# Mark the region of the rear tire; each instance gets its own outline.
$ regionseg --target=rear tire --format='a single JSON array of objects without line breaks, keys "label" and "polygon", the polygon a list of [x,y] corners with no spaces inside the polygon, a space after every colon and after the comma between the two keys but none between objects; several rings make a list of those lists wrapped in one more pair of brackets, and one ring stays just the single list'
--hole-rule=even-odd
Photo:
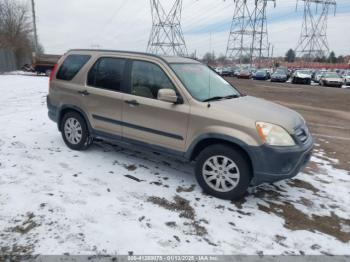
[{"label": "rear tire", "polygon": [[78,113],[73,111],[65,114],[61,122],[61,129],[63,139],[65,143],[70,149],[80,151],[85,150],[92,144],[93,140],[90,136],[86,123],[83,117]]},{"label": "rear tire", "polygon": [[235,200],[241,199],[245,194],[250,184],[252,173],[249,162],[241,152],[231,147],[220,144],[212,145],[204,149],[198,156],[195,169],[196,178],[199,184],[206,193],[222,199]]}]

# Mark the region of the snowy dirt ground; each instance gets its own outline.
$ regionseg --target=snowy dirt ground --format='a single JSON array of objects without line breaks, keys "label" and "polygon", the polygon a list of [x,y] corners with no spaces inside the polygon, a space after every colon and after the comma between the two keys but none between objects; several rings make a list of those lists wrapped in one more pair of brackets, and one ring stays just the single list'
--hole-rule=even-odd
[{"label": "snowy dirt ground", "polygon": [[348,171],[335,169],[333,165],[338,161],[328,157],[318,145],[307,169],[294,179],[250,189],[250,194],[238,202],[220,200],[202,193],[193,176],[193,166],[158,154],[127,149],[101,142],[96,143],[86,152],[76,152],[69,150],[64,144],[55,124],[47,118],[46,97],[48,89],[48,78],[14,74],[0,76],[0,254],[129,254],[260,254],[350,254],[350,176]]}]

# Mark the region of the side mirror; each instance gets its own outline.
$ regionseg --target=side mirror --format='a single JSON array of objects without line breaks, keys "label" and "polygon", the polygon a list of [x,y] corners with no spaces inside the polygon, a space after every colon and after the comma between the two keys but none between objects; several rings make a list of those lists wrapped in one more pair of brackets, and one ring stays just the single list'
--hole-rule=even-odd
[{"label": "side mirror", "polygon": [[182,101],[180,101],[181,99],[177,96],[176,92],[172,89],[160,89],[158,92],[157,99],[163,101],[173,103],[179,103]]}]

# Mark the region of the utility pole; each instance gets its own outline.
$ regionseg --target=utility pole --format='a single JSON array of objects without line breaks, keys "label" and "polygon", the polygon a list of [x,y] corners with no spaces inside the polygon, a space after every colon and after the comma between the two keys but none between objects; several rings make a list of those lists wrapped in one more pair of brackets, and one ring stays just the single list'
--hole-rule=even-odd
[{"label": "utility pole", "polygon": [[163,7],[160,0],[150,0],[152,17],[152,28],[147,48],[147,52],[161,55],[184,56],[188,55],[186,46],[181,26],[182,0],[173,0],[173,4],[169,12],[166,12]]},{"label": "utility pole", "polygon": [[274,60],[274,45],[272,45],[271,56],[272,67],[274,68],[275,65]]},{"label": "utility pole", "polygon": [[266,12],[267,2],[271,1],[275,3],[275,0],[235,0],[235,8],[228,41],[226,53],[226,57],[236,60],[239,60],[239,63],[242,64],[242,58],[248,58],[251,66],[252,66],[256,59],[258,59],[259,68],[262,60],[267,55],[268,49],[268,40],[267,21]]},{"label": "utility pole", "polygon": [[32,12],[32,18],[34,34],[34,46],[35,54],[39,53],[38,52],[38,39],[36,23],[36,22],[35,5],[34,0],[31,0]]},{"label": "utility pole", "polygon": [[[311,61],[318,57],[328,56],[329,52],[329,48],[327,36],[327,32],[328,16],[330,8],[333,7],[334,9],[334,13],[335,15],[336,4],[336,0],[300,0],[304,2],[303,19],[302,29],[298,43],[296,49],[296,53],[303,57],[307,60]],[[297,6],[299,1],[297,0]],[[318,9],[320,11],[318,14]]]}]

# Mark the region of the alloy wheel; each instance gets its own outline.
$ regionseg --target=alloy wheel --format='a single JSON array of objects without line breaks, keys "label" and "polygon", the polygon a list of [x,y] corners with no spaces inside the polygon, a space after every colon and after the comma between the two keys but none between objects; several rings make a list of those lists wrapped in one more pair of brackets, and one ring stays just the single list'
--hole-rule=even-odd
[{"label": "alloy wheel", "polygon": [[202,174],[207,185],[213,189],[220,192],[228,192],[234,189],[238,185],[240,178],[240,172],[238,167],[234,161],[228,157],[222,156],[217,155],[209,158],[205,162],[202,169]]},{"label": "alloy wheel", "polygon": [[76,145],[80,143],[82,138],[82,127],[78,120],[72,117],[66,120],[64,127],[64,131],[66,139],[67,139],[71,144]]}]

